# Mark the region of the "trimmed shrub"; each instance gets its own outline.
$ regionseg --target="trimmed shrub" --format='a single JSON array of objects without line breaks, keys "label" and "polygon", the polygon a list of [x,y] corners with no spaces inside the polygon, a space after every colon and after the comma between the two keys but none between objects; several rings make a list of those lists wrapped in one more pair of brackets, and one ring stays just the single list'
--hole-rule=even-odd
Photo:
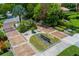
[{"label": "trimmed shrub", "polygon": [[60,27],[56,27],[54,28],[60,31],[64,31],[64,29]]}]

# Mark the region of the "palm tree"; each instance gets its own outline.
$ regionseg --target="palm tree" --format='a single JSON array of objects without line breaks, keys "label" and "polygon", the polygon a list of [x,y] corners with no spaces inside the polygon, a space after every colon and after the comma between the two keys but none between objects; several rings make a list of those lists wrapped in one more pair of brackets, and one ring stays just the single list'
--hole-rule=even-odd
[{"label": "palm tree", "polygon": [[21,23],[22,16],[25,14],[25,9],[26,8],[22,7],[22,5],[15,5],[15,6],[12,11],[12,14],[15,16],[19,16],[19,19]]}]

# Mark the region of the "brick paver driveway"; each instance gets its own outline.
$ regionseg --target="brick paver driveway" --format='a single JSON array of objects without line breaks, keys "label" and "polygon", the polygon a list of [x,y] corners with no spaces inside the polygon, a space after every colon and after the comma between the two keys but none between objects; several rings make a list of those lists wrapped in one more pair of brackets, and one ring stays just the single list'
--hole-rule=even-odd
[{"label": "brick paver driveway", "polygon": [[25,40],[25,38],[17,31],[15,31],[17,30],[13,28],[15,27],[13,27],[8,23],[4,23],[4,26],[3,27],[5,31],[9,41],[10,42],[12,51],[14,55],[21,56],[29,56],[35,54],[35,52],[31,47],[31,46],[27,44],[27,40]]}]

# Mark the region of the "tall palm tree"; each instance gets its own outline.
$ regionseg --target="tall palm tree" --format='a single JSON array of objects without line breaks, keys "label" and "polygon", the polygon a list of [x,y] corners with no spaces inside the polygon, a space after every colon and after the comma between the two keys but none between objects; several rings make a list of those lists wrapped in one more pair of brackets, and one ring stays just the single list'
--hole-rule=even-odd
[{"label": "tall palm tree", "polygon": [[22,7],[22,5],[15,5],[15,6],[12,11],[12,14],[15,16],[19,16],[19,19],[21,23],[22,16],[25,14],[25,9],[26,8]]}]

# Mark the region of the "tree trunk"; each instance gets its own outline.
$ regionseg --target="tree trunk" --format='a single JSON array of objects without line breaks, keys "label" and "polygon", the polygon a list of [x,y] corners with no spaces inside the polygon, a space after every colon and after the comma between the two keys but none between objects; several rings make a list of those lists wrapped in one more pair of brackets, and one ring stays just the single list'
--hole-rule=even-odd
[{"label": "tree trunk", "polygon": [[19,15],[19,20],[21,24],[21,15]]}]

